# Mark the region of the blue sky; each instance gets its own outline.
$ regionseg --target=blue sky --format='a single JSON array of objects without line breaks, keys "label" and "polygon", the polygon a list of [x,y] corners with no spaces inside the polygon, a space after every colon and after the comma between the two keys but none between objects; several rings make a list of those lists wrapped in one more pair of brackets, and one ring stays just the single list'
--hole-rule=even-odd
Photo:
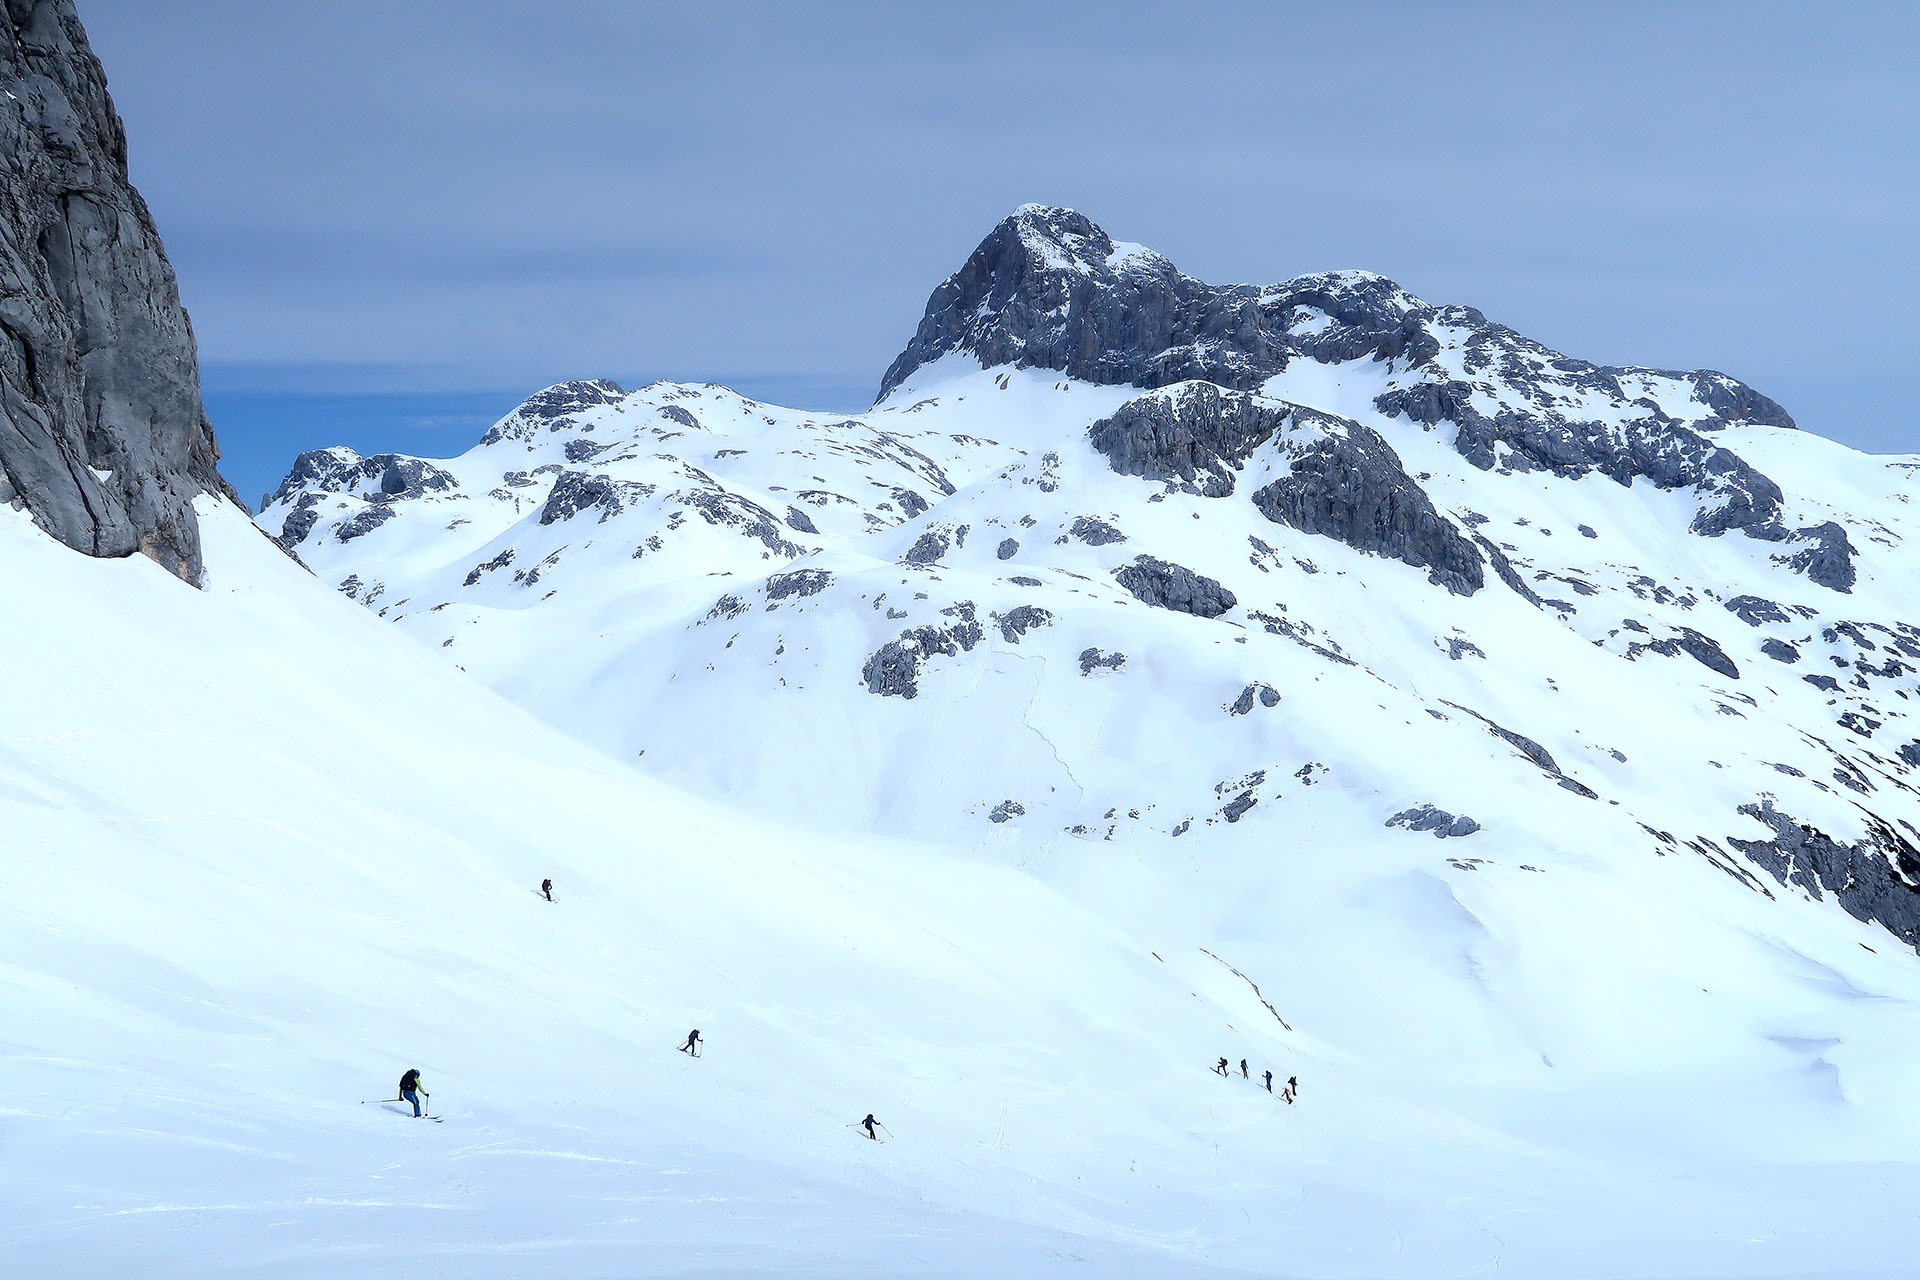
[{"label": "blue sky", "polygon": [[1920,14],[1913,5],[1309,5],[783,4],[340,0],[329,5],[77,0],[129,131],[133,173],[159,221],[201,342],[205,386],[231,479],[253,501],[300,449],[334,442],[447,456],[534,388],[569,377],[712,379],[769,399],[834,410],[863,408],[935,286],[1007,211],[1027,200],[1070,205],[1207,280],[1264,282],[1331,267],[1376,269],[1432,301],[1468,303],[1567,353],[1596,361],[1724,369],[1782,401],[1805,427],[1873,451],[1920,451],[1906,360],[1920,336],[1913,226],[1920,188]]}]

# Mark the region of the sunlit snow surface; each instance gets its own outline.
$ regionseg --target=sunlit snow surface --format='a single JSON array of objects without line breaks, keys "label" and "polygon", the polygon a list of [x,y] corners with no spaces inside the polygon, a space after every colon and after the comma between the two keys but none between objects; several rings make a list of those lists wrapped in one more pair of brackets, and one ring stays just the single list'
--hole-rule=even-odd
[{"label": "sunlit snow surface", "polygon": [[[464,625],[478,605],[421,614],[461,636],[450,655],[518,694],[539,683],[601,703],[576,726],[621,755],[721,794],[731,748],[754,820],[670,788],[535,721],[285,559],[233,510],[205,504],[210,589],[197,594],[147,562],[81,559],[0,510],[11,680],[0,742],[4,856],[0,1250],[10,1276],[704,1275],[1897,1276],[1911,1273],[1920,966],[1884,932],[1785,891],[1766,898],[1700,855],[1661,852],[1605,800],[1625,793],[1640,814],[1707,812],[1738,795],[1667,794],[1637,758],[1728,741],[1695,672],[1672,678],[1670,715],[1641,724],[1576,667],[1621,660],[1499,595],[1458,604],[1413,573],[1337,639],[1372,667],[1458,623],[1553,649],[1564,696],[1480,664],[1451,684],[1420,686],[1461,663],[1368,674],[1288,641],[1254,652],[1078,580],[1094,551],[1034,528],[1027,570],[1099,598],[1038,661],[991,629],[952,689],[930,663],[917,699],[877,698],[857,682],[858,657],[904,624],[875,609],[751,610],[732,649],[697,631],[731,577],[496,612],[525,626]],[[819,551],[840,592],[889,592],[923,617],[963,592],[985,616],[1021,599],[984,523],[1023,514],[989,498],[1057,448],[1075,514],[1104,512],[1129,483],[1041,436],[954,447],[951,512],[981,507],[967,561],[902,573],[912,523]],[[1239,824],[1205,811],[1176,839],[1161,808],[1130,838],[1019,839],[1020,824],[958,819],[1024,777],[1031,819],[1095,808],[1143,773],[1166,809],[1254,749],[1287,766]],[[1534,735],[1606,798],[1586,801],[1485,750],[1477,724],[1424,714],[1436,692]],[[905,759],[836,835],[806,835],[830,814],[777,812],[844,763],[921,744]],[[1290,599],[1328,632],[1365,560],[1319,539]],[[1462,841],[1382,827],[1384,812],[1441,800],[1487,824]],[[1077,652],[1083,641],[1130,649],[1121,672],[988,679]],[[1297,1107],[1206,1069],[1219,1055],[1302,1079]],[[420,1067],[442,1124],[380,1104],[406,1067]],[[1192,498],[1127,532],[1175,559]],[[1219,704],[1257,676],[1284,699],[1234,716]],[[779,679],[818,680],[818,701],[792,706],[766,695]],[[1770,752],[1793,735],[1755,714],[1751,750]],[[1027,377],[997,395],[1092,398]],[[1145,671],[1171,711],[1115,692]],[[1226,736],[1197,734],[1182,699],[1207,705]],[[1575,734],[1626,753],[1638,771],[1616,773]],[[1081,795],[1049,800],[1051,769],[1074,773]],[[847,832],[864,821],[904,829],[913,844]],[[710,1045],[697,1063],[672,1048],[696,1025]],[[869,1110],[889,1127],[884,1146],[849,1127]],[[507,678],[516,649],[544,671]],[[676,592],[687,613],[651,617]]]}]

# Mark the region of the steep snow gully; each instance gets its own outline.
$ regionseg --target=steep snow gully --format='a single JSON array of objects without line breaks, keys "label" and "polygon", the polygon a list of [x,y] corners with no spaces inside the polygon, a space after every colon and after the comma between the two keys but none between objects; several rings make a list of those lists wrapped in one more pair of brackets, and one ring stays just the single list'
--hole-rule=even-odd
[{"label": "steep snow gully", "polygon": [[[1208,286],[1066,209],[1023,206],[940,287],[867,414],[806,414],[707,385],[570,382],[536,394],[457,459],[305,452],[253,523],[220,493],[195,498],[201,590],[147,558],[87,559],[22,510],[0,505],[11,685],[0,725],[5,1100],[0,1102],[0,1252],[11,1275],[334,1275],[1905,1276],[1920,1105],[1907,1076],[1920,1044],[1920,626],[1912,506],[1920,459],[1868,457],[1796,430],[1781,406],[1724,374],[1594,366],[1360,272],[1262,286]],[[421,1069],[442,1124],[374,1103],[406,1067]],[[697,1025],[703,1057],[673,1051]]]}]

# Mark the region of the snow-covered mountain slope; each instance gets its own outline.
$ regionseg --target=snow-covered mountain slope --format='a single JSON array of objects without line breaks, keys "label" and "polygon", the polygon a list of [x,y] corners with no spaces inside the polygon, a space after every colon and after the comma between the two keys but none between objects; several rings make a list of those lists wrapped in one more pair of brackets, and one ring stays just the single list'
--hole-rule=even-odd
[{"label": "snow-covered mountain slope", "polygon": [[[1020,874],[874,843],[828,846],[730,816],[635,775],[513,709],[307,578],[228,507],[202,504],[209,589],[196,593],[146,561],[87,562],[0,508],[0,582],[10,599],[49,602],[9,621],[9,658],[39,678],[12,687],[0,752],[7,900],[0,945],[6,1099],[0,1123],[0,1250],[10,1276],[731,1274],[786,1269],[812,1273],[1049,1273],[1080,1257],[1116,1273],[1184,1273],[1214,1257],[1215,1142],[1246,1140],[1250,1165],[1230,1199],[1249,1206],[1317,1124],[1282,1145],[1272,1099],[1210,1089],[1201,1046],[1315,1074],[1243,981],[1197,950],[1162,961]],[[406,1067],[419,1066],[443,1123],[430,1126],[380,1102]],[[895,1140],[871,1145],[848,1125],[871,1109]],[[672,1049],[697,1024],[709,1046],[697,1063]],[[533,889],[552,876],[557,904]]]},{"label": "snow-covered mountain slope", "polygon": [[[1264,288],[1206,286],[1069,211],[1027,206],[1008,219],[936,293],[872,412],[840,422],[757,405],[715,388],[573,384],[547,391],[452,462],[306,454],[260,519],[320,574],[547,719],[694,790],[831,829],[912,835],[995,849],[1125,921],[1188,911],[1204,929],[1233,931],[1325,859],[1407,859],[1447,885],[1547,883],[1592,859],[1631,876],[1664,858],[1700,859],[1762,899],[1814,896],[1920,944],[1919,564],[1909,551],[1917,461],[1868,457],[1796,431],[1780,406],[1723,374],[1599,367],[1560,356],[1462,307],[1432,307],[1377,276],[1337,272]],[[1140,901],[1104,891],[1114,859],[1135,860],[1181,889]],[[1260,937],[1297,936],[1269,917]]]},{"label": "snow-covered mountain slope", "polygon": [[[1158,857],[1098,844],[1112,898],[1165,897],[1152,932],[1120,930],[999,860],[865,837],[818,838],[732,815],[609,761],[517,710],[297,570],[228,507],[202,500],[207,590],[197,593],[146,560],[89,561],[0,509],[0,591],[38,606],[9,621],[9,653],[21,671],[0,736],[6,1099],[0,1117],[0,1245],[10,1274],[33,1276],[1117,1275],[1903,1275],[1918,1104],[1904,1077],[1920,1038],[1920,975],[1911,956],[1836,911],[1746,891],[1700,857],[1603,859],[1552,849],[1550,874],[1489,865],[1469,876],[1431,865],[1429,836],[1378,830],[1353,803],[1319,812],[1306,840],[1234,844],[1254,815]],[[1208,936],[1179,903],[1242,857],[1265,865],[1265,887]],[[1301,1080],[1297,1106],[1205,1068],[1218,1055]],[[1156,639],[1204,622],[1104,600],[1096,613]],[[422,1069],[439,1124],[381,1103],[406,1066]],[[929,706],[946,669],[930,663],[919,696],[855,703],[893,710]],[[1026,659],[980,642],[981,685]],[[1316,768],[1286,805],[1354,786]],[[1156,660],[1143,648],[1118,673],[1072,678],[1103,690]],[[870,1110],[889,1128],[884,1146],[848,1127]],[[698,1062],[672,1049],[697,1024],[709,1046]],[[911,577],[923,586],[966,576],[936,565]]]}]

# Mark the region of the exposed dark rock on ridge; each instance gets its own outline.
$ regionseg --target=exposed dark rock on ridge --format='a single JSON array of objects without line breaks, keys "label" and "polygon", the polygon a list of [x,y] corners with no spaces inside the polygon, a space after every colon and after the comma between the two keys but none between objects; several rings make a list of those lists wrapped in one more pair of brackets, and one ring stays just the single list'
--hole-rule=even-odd
[{"label": "exposed dark rock on ridge", "polygon": [[[1737,423],[1794,427],[1787,411],[1769,398],[1723,373],[1601,366],[1564,356],[1466,307],[1429,305],[1385,278],[1363,272],[1322,273],[1270,286],[1215,286],[1187,277],[1156,252],[1116,242],[1081,213],[1030,204],[999,223],[957,272],[935,289],[914,337],[882,378],[881,399],[923,365],[958,352],[990,365],[1051,369],[1088,382],[1155,388],[1198,380],[1233,390],[1255,390],[1295,359],[1389,361],[1420,380],[1383,393],[1375,402],[1379,412],[1455,427],[1454,448],[1480,469],[1546,470],[1569,478],[1600,471],[1625,485],[1642,476],[1661,489],[1691,488],[1707,500],[1692,530],[1705,537],[1737,530],[1764,541],[1814,540],[1786,563],[1820,584],[1845,592],[1852,584],[1851,545],[1816,531],[1785,526],[1779,485],[1703,435]],[[1173,439],[1150,440],[1163,468],[1213,497],[1232,491],[1231,461],[1267,423],[1245,416],[1212,424],[1214,449],[1183,453]],[[1135,475],[1126,445],[1165,426],[1143,402],[1132,419],[1110,419],[1115,438],[1095,443]],[[1643,391],[1649,378],[1679,385],[1688,400],[1687,425]],[[1497,383],[1502,406],[1485,412],[1475,406],[1475,393]]]},{"label": "exposed dark rock on ridge", "polygon": [[1799,886],[1817,900],[1827,891],[1856,919],[1881,925],[1910,946],[1920,949],[1920,876],[1920,851],[1881,818],[1868,817],[1869,835],[1857,844],[1843,844],[1777,810],[1770,796],[1738,810],[1773,830],[1772,840],[1748,840],[1729,836],[1728,841],[1782,884]]},{"label": "exposed dark rock on ridge", "polygon": [[1237,605],[1235,594],[1218,581],[1177,564],[1143,554],[1135,557],[1134,561],[1115,570],[1115,576],[1120,585],[1142,602],[1157,607],[1205,618],[1219,617]]},{"label": "exposed dark rock on ridge", "polygon": [[[533,440],[541,433],[568,429],[575,424],[575,415],[591,408],[620,401],[627,394],[620,384],[609,379],[588,379],[555,384],[529,397],[483,436],[482,443],[491,444],[507,439]],[[698,421],[677,406],[666,406],[677,414],[676,421],[697,428]]]},{"label": "exposed dark rock on ridge", "polygon": [[896,696],[908,700],[917,697],[920,669],[931,656],[953,656],[970,651],[983,641],[985,634],[972,602],[964,601],[939,611],[954,620],[945,626],[922,626],[904,631],[870,655],[862,670],[862,681],[871,693],[884,697]]},{"label": "exposed dark rock on ridge", "polygon": [[[970,353],[984,365],[1050,368],[1084,381],[1152,388],[1197,379],[1236,389],[1253,389],[1298,355],[1325,362],[1370,358],[1423,366],[1440,350],[1439,327],[1470,330],[1469,359],[1511,381],[1538,383],[1538,404],[1551,403],[1551,385],[1580,387],[1631,400],[1621,380],[1647,374],[1688,382],[1711,427],[1739,422],[1792,427],[1792,420],[1780,405],[1723,373],[1598,366],[1561,355],[1491,321],[1472,307],[1430,305],[1389,280],[1369,272],[1323,272],[1268,286],[1207,284],[1180,273],[1165,257],[1137,246],[1118,245],[1091,220],[1075,210],[1027,204],[999,223],[961,267],[934,291],[914,337],[882,378],[882,399],[920,366],[953,352]],[[1323,324],[1301,325],[1309,310],[1326,318]]]},{"label": "exposed dark rock on ridge", "polygon": [[[1027,204],[996,226],[964,265],[933,292],[915,336],[882,378],[882,399],[919,367],[952,352],[970,353],[986,365],[1050,368],[1091,383],[1153,388],[1196,379],[1246,391],[1284,369],[1295,354],[1321,360],[1430,358],[1439,345],[1423,325],[1435,310],[1385,278],[1361,271],[1309,275],[1277,286],[1211,285],[1182,274],[1164,257],[1135,245],[1119,245],[1081,213],[1067,209]],[[1307,307],[1326,315],[1331,322],[1311,332],[1289,333]]]},{"label": "exposed dark rock on ridge", "polygon": [[1083,215],[1071,210],[1026,206],[996,226],[959,271],[935,290],[913,340],[887,371],[880,390],[882,398],[915,369],[952,351],[971,351],[984,366],[1003,364],[1056,369],[1086,381],[1151,387],[1194,378],[1247,388],[1285,366],[1286,350],[1261,324],[1258,289],[1248,286],[1220,289],[1189,278],[1155,253],[1120,254],[1110,237]]},{"label": "exposed dark rock on ridge", "polygon": [[1773,401],[1721,374],[1602,368],[1568,360],[1499,326],[1495,328],[1505,352],[1532,355],[1533,365],[1514,359],[1501,364],[1503,385],[1532,401],[1525,412],[1506,407],[1490,418],[1473,406],[1475,384],[1455,381],[1427,382],[1377,396],[1375,408],[1429,426],[1445,423],[1456,427],[1454,449],[1480,470],[1548,471],[1565,479],[1600,473],[1625,486],[1642,477],[1659,489],[1692,489],[1707,501],[1691,524],[1691,533],[1714,538],[1736,530],[1763,542],[1810,541],[1814,543],[1786,560],[1793,569],[1821,585],[1845,593],[1854,585],[1853,547],[1836,523],[1794,530],[1784,525],[1783,494],[1778,484],[1733,453],[1672,419],[1649,400],[1635,400],[1643,415],[1615,424],[1567,418],[1529,372],[1542,357],[1552,357],[1557,383],[1625,399],[1620,378],[1639,372],[1691,382],[1697,400],[1723,418],[1707,428],[1748,421],[1791,428],[1792,420]]},{"label": "exposed dark rock on ridge", "polygon": [[1788,558],[1789,566],[1818,584],[1839,592],[1850,594],[1858,576],[1852,561],[1856,551],[1842,526],[1832,520],[1819,525],[1798,530],[1799,537],[1813,543]]},{"label": "exposed dark rock on ridge", "polygon": [[1176,392],[1144,396],[1131,400],[1089,428],[1089,443],[1107,458],[1113,471],[1156,481],[1176,482],[1205,497],[1225,497],[1234,493],[1236,475],[1253,453],[1298,416],[1324,417],[1295,406],[1222,391],[1205,382],[1184,386]]},{"label": "exposed dark rock on ridge", "polygon": [[1252,494],[1254,505],[1270,520],[1427,570],[1430,581],[1457,595],[1471,595],[1485,584],[1484,564],[1474,542],[1437,511],[1425,491],[1404,472],[1395,453],[1378,434],[1353,423],[1344,432],[1329,434],[1296,452],[1289,473]]},{"label": "exposed dark rock on ridge", "polygon": [[1378,433],[1358,423],[1286,402],[1264,400],[1198,382],[1170,392],[1141,396],[1089,428],[1089,441],[1118,472],[1179,485],[1205,497],[1226,497],[1234,492],[1236,475],[1262,446],[1301,427],[1300,440],[1286,439],[1291,471],[1252,494],[1252,502],[1268,520],[1428,570],[1431,582],[1468,596],[1485,584],[1484,561],[1474,542],[1437,511],[1427,494],[1404,470],[1397,455]]},{"label": "exposed dark rock on ridge", "polygon": [[186,580],[198,582],[203,568],[193,498],[204,491],[239,500],[216,472],[218,449],[201,401],[194,336],[149,210],[128,180],[126,136],[71,0],[9,0],[0,11],[0,190],[0,486],[0,501],[21,501],[42,528],[75,550],[107,558],[142,552]]},{"label": "exposed dark rock on ridge", "polygon": [[1429,803],[1400,811],[1387,820],[1386,827],[1402,827],[1415,832],[1430,832],[1437,838],[1458,838],[1477,833],[1481,828],[1478,822],[1464,814],[1456,816]]},{"label": "exposed dark rock on ridge", "polygon": [[417,496],[429,492],[448,492],[458,487],[452,476],[432,463],[405,455],[386,453],[362,457],[348,447],[338,446],[302,452],[276,490],[263,498],[263,508],[305,489],[355,494],[373,499]]}]

